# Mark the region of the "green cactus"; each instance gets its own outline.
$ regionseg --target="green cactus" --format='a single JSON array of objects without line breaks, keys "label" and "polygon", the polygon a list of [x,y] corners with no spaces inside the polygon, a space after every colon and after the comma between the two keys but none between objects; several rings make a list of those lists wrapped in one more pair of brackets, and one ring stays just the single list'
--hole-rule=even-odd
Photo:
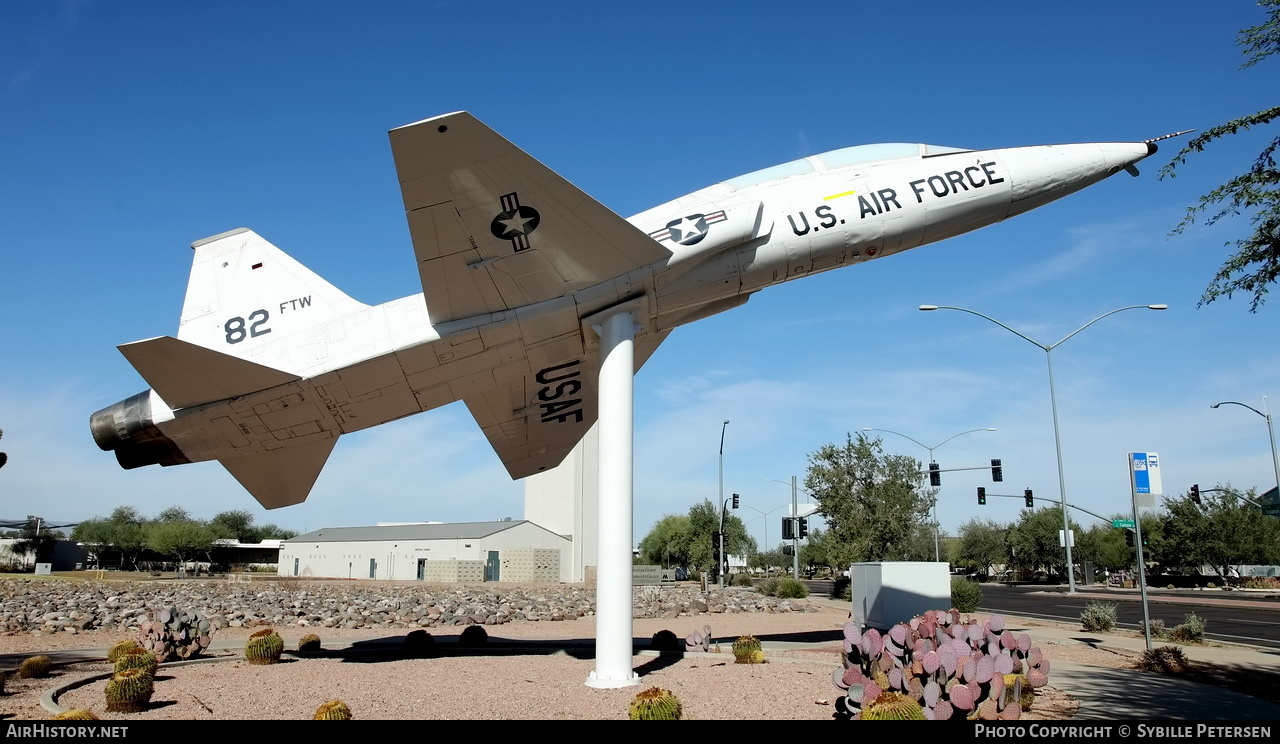
[{"label": "green cactus", "polygon": [[52,717],[53,720],[101,720],[91,710],[85,709],[70,709],[57,714]]},{"label": "green cactus", "polygon": [[344,701],[338,699],[334,699],[323,704],[318,708],[313,716],[313,720],[352,720],[352,715],[350,709]]},{"label": "green cactus", "polygon": [[284,645],[283,640],[273,628],[265,628],[252,633],[247,640],[244,651],[245,658],[250,664],[261,665],[275,664],[279,661]]},{"label": "green cactus", "polygon": [[752,635],[744,635],[737,638],[732,645],[732,650],[737,664],[755,664],[764,663],[765,659],[760,641]]},{"label": "green cactus", "polygon": [[860,720],[925,720],[923,709],[919,702],[908,696],[897,692],[883,692],[870,703],[863,708],[860,716]]},{"label": "green cactus", "polygon": [[108,651],[107,656],[107,660],[113,664],[118,661],[120,656],[124,653],[136,649],[142,649],[141,644],[135,639],[126,639],[115,643]]},{"label": "green cactus", "polygon": [[158,661],[154,654],[139,647],[133,649],[129,649],[117,656],[113,672],[118,673],[127,669],[140,669],[154,678],[158,665]]},{"label": "green cactus", "polygon": [[52,660],[47,655],[36,655],[24,659],[20,664],[17,671],[17,676],[21,678],[42,678],[48,676],[52,666]]},{"label": "green cactus", "polygon": [[145,710],[154,691],[154,679],[140,669],[128,669],[114,675],[105,687],[106,707],[107,712],[139,712]]},{"label": "green cactus", "polygon": [[317,634],[306,634],[299,639],[298,646],[299,653],[315,653],[322,650],[321,640]]},{"label": "green cactus", "polygon": [[1015,673],[1003,675],[1004,685],[1004,705],[1014,702],[1019,702],[1022,711],[1030,710],[1034,701],[1034,689],[1027,681],[1025,675]]},{"label": "green cactus", "polygon": [[629,720],[680,720],[682,716],[682,707],[678,698],[670,691],[654,686],[637,694],[630,705],[629,712]]}]

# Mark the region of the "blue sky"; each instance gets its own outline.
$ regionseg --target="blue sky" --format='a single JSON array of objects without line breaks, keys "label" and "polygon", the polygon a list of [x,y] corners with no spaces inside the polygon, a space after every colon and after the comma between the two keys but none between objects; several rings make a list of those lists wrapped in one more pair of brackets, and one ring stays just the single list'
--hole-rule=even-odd
[{"label": "blue sky", "polygon": [[[398,125],[465,109],[624,216],[741,173],[834,148],[877,142],[916,142],[973,148],[1093,141],[1137,141],[1184,129],[1203,129],[1274,104],[1275,59],[1243,71],[1236,34],[1265,19],[1253,2],[891,3],[601,3],[67,2],[21,0],[0,5],[0,306],[5,342],[0,348],[1,518],[89,519],[128,504],[151,516],[174,504],[204,518],[232,508],[295,531],[406,520],[478,521],[523,516],[523,485],[510,479],[461,403],[342,438],[306,504],[266,512],[215,463],[124,471],[89,436],[88,415],[146,387],[115,346],[176,332],[194,241],[237,227],[251,228],[364,303],[380,303],[420,292],[386,132]],[[719,444],[724,419],[724,492],[742,494],[742,517],[760,542],[777,543],[791,476],[803,479],[810,453],[868,427],[883,429],[885,451],[926,458],[926,448],[972,428],[934,452],[942,468],[980,467],[1001,457],[1005,483],[993,484],[985,470],[944,473],[938,511],[944,533],[975,517],[1011,523],[1022,500],[994,498],[978,508],[974,489],[1057,499],[1058,485],[1045,353],[1013,334],[966,312],[918,312],[920,303],[969,307],[1050,345],[1104,312],[1131,305],[1168,303],[1167,312],[1127,311],[1102,320],[1052,352],[1068,502],[1107,515],[1128,509],[1128,451],[1159,452],[1167,493],[1222,483],[1265,490],[1276,484],[1265,419],[1226,400],[1280,409],[1275,299],[1253,315],[1242,297],[1195,307],[1207,283],[1249,224],[1242,217],[1168,236],[1197,197],[1246,169],[1274,132],[1237,134],[1191,159],[1174,180],[1155,177],[1187,138],[1166,141],[1135,178],[1121,174],[1071,197],[969,235],[763,291],[745,306],[677,330],[636,378],[635,539],[657,520],[718,496]]]}]

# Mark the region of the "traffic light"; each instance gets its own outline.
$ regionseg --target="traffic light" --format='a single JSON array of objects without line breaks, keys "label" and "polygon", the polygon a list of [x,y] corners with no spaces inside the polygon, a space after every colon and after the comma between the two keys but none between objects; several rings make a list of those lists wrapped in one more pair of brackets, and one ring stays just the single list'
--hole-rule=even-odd
[{"label": "traffic light", "polygon": [[721,531],[713,531],[712,536],[712,541],[713,565],[718,567],[721,561],[720,554],[720,545]]},{"label": "traffic light", "polygon": [[1135,546],[1135,531],[1131,529],[1125,529],[1125,538],[1127,546],[1131,548]]},{"label": "traffic light", "polygon": [[794,555],[794,549],[792,545],[783,545],[783,555]]},{"label": "traffic light", "polygon": [[930,485],[934,487],[940,486],[940,471],[938,463],[929,463]]},{"label": "traffic light", "polygon": [[795,534],[793,517],[782,517],[782,539],[787,540],[794,539]]},{"label": "traffic light", "polygon": [[736,510],[739,508],[739,494],[733,492],[732,497],[732,508]]},{"label": "traffic light", "polygon": [[978,505],[986,505],[986,491],[985,487],[977,487],[977,493]]},{"label": "traffic light", "polygon": [[1201,503],[1200,490],[1198,484],[1193,484],[1190,489],[1190,497],[1191,501],[1198,505],[1202,504]]},{"label": "traffic light", "polygon": [[990,460],[993,483],[994,482],[1002,482],[1003,478],[1001,462],[1000,458],[994,458]]},{"label": "traffic light", "polygon": [[1031,489],[1024,489],[1025,506],[1028,508],[1033,508],[1034,504],[1033,493]]},{"label": "traffic light", "polygon": [[807,518],[803,517],[797,519],[798,525],[797,538],[806,538],[808,534]]}]

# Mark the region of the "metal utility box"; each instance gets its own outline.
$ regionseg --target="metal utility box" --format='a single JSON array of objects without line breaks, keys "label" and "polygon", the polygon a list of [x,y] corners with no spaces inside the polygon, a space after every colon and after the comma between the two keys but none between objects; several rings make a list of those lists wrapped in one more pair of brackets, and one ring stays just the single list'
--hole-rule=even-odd
[{"label": "metal utility box", "polygon": [[951,608],[950,576],[947,562],[869,562],[851,564],[850,571],[853,621],[861,626],[887,630],[897,623],[906,621],[929,610],[947,610]]}]

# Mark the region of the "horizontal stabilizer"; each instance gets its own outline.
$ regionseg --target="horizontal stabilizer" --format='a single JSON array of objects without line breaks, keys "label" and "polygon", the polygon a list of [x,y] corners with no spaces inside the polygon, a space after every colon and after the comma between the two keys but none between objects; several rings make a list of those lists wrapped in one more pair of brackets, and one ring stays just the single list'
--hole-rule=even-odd
[{"label": "horizontal stabilizer", "polygon": [[306,499],[335,445],[338,438],[334,437],[290,446],[268,452],[243,456],[220,458],[219,461],[252,496],[267,510],[302,503]]},{"label": "horizontal stabilizer", "polygon": [[118,346],[124,356],[165,403],[175,410],[239,396],[301,379],[299,376],[225,354],[171,337],[164,336]]}]

